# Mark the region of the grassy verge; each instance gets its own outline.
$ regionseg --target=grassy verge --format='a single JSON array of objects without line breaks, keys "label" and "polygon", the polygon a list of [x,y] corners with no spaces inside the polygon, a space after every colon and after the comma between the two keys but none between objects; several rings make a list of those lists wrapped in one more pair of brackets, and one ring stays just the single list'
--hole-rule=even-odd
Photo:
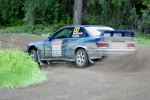
[{"label": "grassy verge", "polygon": [[0,88],[7,87],[15,87],[26,86],[32,84],[41,82],[46,79],[46,72],[39,69],[38,64],[33,61],[29,55],[23,52],[19,49],[8,49],[6,50],[0,49]]},{"label": "grassy verge", "polygon": [[10,27],[2,28],[0,29],[0,33],[4,33],[15,34],[25,34],[40,35],[47,35],[51,34],[57,30],[58,29],[64,26],[65,26],[65,24],[51,25],[45,25],[37,24],[39,25],[29,26],[24,25],[22,26],[18,26]]},{"label": "grassy verge", "polygon": [[147,46],[145,45],[150,46],[150,34],[148,34],[136,33],[136,36],[135,41],[137,45],[144,45]]}]

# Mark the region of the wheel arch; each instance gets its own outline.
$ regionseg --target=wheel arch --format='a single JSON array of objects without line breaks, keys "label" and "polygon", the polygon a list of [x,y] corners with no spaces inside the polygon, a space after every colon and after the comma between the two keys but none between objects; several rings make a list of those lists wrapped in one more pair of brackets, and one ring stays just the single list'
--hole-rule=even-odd
[{"label": "wheel arch", "polygon": [[37,48],[35,48],[37,47],[33,45],[28,48],[28,53],[30,53],[30,51],[34,49],[35,50],[37,51],[37,63],[40,65],[45,65],[41,62],[39,54],[38,52],[39,52]]},{"label": "wheel arch", "polygon": [[84,51],[86,52],[90,63],[94,63],[93,62],[89,57],[89,54],[86,47],[77,47],[75,50],[74,56],[75,55],[76,57],[76,52],[80,49],[86,50]]},{"label": "wheel arch", "polygon": [[75,54],[76,56],[76,52],[80,49],[86,50],[85,51],[87,54],[89,60],[89,56],[86,48],[84,47],[77,47],[75,50],[74,56]]},{"label": "wheel arch", "polygon": [[33,45],[28,48],[28,52],[29,52],[33,49],[37,51],[38,49]]},{"label": "wheel arch", "polygon": [[86,50],[86,48],[84,47],[78,47],[75,49],[75,53],[76,53],[78,49],[82,49]]}]

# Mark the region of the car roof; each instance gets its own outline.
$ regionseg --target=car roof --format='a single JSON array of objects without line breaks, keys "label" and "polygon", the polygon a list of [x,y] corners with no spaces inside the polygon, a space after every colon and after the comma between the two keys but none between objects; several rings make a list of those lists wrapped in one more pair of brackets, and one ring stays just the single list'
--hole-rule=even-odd
[{"label": "car roof", "polygon": [[63,26],[66,27],[98,27],[105,28],[103,27],[107,28],[105,27],[110,28],[111,28],[111,27],[100,25],[72,25],[68,26]]},{"label": "car roof", "polygon": [[[106,30],[115,30],[112,28],[107,26],[97,25],[72,25],[68,26],[61,27],[63,28],[67,28],[78,27],[82,27],[87,29],[88,28],[89,29],[93,31],[91,31],[87,30],[91,36],[97,36],[98,35],[99,37],[100,32],[99,31],[95,31],[95,29]],[[93,30],[92,29],[94,29],[94,33]]]}]

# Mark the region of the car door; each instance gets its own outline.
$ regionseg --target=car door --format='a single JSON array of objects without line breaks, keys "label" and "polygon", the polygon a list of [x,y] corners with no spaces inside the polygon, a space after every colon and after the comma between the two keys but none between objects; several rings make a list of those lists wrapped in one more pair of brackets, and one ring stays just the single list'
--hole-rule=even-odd
[{"label": "car door", "polygon": [[69,38],[73,30],[73,29],[72,27],[69,27],[61,29],[52,35],[52,39],[47,42],[46,41],[45,48],[49,47],[51,49],[49,49],[50,51],[49,52],[45,51],[45,57],[49,59],[59,60],[67,58],[66,57],[66,50],[68,38]]},{"label": "car door", "polygon": [[84,41],[87,36],[87,35],[83,28],[81,27],[74,27],[73,31],[70,37],[71,38],[68,38],[67,42],[68,41],[66,54],[69,60],[70,59],[74,59],[75,49],[78,47],[83,45],[84,43]]}]

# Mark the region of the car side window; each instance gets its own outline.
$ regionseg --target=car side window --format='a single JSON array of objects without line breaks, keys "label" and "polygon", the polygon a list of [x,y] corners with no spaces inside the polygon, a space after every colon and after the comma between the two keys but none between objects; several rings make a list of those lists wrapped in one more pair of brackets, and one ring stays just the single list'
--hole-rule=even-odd
[{"label": "car side window", "polygon": [[85,32],[81,29],[83,28],[77,27],[75,27],[71,36],[73,38],[81,38],[85,37]]},{"label": "car side window", "polygon": [[64,38],[69,38],[73,30],[73,28],[66,28],[62,29],[56,33],[55,33],[53,38],[55,39]]}]

